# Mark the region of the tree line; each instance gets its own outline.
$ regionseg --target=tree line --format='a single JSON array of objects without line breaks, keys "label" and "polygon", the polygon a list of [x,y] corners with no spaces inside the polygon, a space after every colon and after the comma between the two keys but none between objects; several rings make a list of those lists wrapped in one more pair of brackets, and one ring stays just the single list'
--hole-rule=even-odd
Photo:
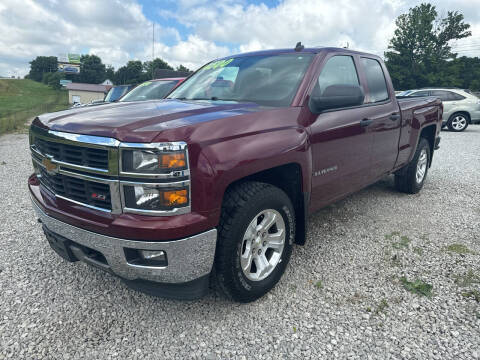
[{"label": "tree line", "polygon": [[434,5],[423,3],[415,7],[409,9],[408,13],[400,15],[396,20],[396,29],[393,37],[390,41],[388,50],[385,54],[385,61],[396,90],[403,90],[427,87],[457,87],[476,91],[480,90],[480,57],[459,57],[452,49],[449,42],[471,36],[470,25],[464,22],[464,15],[456,11],[449,11],[445,17],[440,17]]},{"label": "tree line", "polygon": [[30,72],[24,77],[29,79],[47,84],[54,88],[61,88],[60,80],[65,79],[75,82],[98,84],[109,78],[115,85],[126,84],[137,84],[152,79],[156,70],[163,69],[190,72],[191,70],[180,64],[176,69],[160,58],[157,58],[152,61],[146,61],[132,60],[127,62],[127,64],[115,70],[112,66],[105,65],[99,56],[95,55],[82,55],[80,59],[80,74],[71,74],[58,72],[58,59],[54,56],[39,56],[30,62]]}]

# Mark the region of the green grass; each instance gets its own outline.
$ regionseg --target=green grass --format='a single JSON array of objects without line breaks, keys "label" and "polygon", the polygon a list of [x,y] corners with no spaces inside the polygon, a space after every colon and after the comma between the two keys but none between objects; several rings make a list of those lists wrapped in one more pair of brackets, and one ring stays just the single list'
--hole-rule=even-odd
[{"label": "green grass", "polygon": [[[480,303],[480,292],[476,290],[472,290],[461,293],[463,294],[461,295],[466,298],[473,298],[475,301]],[[477,313],[477,317],[480,318],[480,313]]]},{"label": "green grass", "polygon": [[448,246],[447,245],[446,249],[449,253],[450,252],[462,255],[469,254],[476,254],[466,246],[462,244],[452,244]]},{"label": "green grass", "polygon": [[322,289],[323,288],[323,284],[322,281],[318,281],[315,283],[315,287],[318,289]]},{"label": "green grass", "polygon": [[23,128],[27,120],[42,113],[57,111],[68,108],[68,92],[64,90],[55,90],[44,84],[26,79],[0,79],[0,134],[14,130],[18,130]]},{"label": "green grass", "polygon": [[419,295],[430,297],[432,294],[433,285],[426,283],[423,281],[418,279],[413,282],[407,280],[406,277],[402,277],[401,276],[400,281],[405,289],[410,292]]},{"label": "green grass", "polygon": [[462,287],[466,287],[475,284],[480,284],[480,275],[479,275],[475,273],[470,269],[466,274],[462,275],[456,276],[455,282],[458,286]]}]

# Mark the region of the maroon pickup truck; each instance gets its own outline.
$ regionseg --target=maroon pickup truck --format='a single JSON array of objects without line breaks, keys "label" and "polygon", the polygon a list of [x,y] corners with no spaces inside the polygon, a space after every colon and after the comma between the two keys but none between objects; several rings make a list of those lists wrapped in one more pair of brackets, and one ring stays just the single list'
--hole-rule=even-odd
[{"label": "maroon pickup truck", "polygon": [[374,55],[336,48],[299,48],[272,50],[237,55],[210,62],[192,75],[163,100],[120,103],[100,107],[75,109],[42,115],[35,119],[30,130],[31,151],[35,172],[28,180],[33,205],[51,247],[67,261],[82,261],[118,276],[133,288],[154,295],[189,299],[204,295],[213,281],[229,298],[243,302],[254,301],[276,285],[288,264],[293,244],[305,244],[307,215],[368,185],[389,174],[394,174],[397,190],[414,194],[422,188],[435,150],[438,146],[443,106],[437,98],[396,99],[389,75],[381,59]]}]

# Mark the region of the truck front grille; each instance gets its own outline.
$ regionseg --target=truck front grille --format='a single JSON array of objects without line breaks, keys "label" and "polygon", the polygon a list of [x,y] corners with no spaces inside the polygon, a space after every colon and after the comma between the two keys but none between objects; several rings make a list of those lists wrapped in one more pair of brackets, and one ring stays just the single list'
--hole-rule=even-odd
[{"label": "truck front grille", "polygon": [[107,210],[112,210],[110,188],[108,184],[90,181],[61,174],[49,174],[44,168],[40,167],[39,169],[40,173],[39,179],[42,185],[56,195],[62,197],[82,203],[91,206]]},{"label": "truck front grille", "polygon": [[35,140],[35,148],[41,153],[53,157],[55,160],[71,164],[93,168],[108,170],[109,163],[108,162],[108,150],[89,147],[78,146],[45,140],[37,137]]}]

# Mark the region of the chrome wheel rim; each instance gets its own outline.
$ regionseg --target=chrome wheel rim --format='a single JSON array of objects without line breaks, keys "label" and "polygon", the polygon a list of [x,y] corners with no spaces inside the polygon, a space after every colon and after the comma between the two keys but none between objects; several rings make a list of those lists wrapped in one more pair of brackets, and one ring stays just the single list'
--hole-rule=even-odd
[{"label": "chrome wheel rim", "polygon": [[269,276],[280,262],[285,243],[285,223],[280,213],[273,209],[267,209],[257,214],[248,226],[243,237],[240,255],[240,262],[243,273],[250,281],[259,281],[263,280]]},{"label": "chrome wheel rim", "polygon": [[457,116],[453,118],[451,123],[452,127],[456,130],[462,130],[466,127],[467,123],[467,121],[465,117],[463,116]]},{"label": "chrome wheel rim", "polygon": [[416,179],[417,183],[421,183],[424,179],[426,173],[428,156],[427,151],[424,147],[421,151],[420,155],[417,162]]}]

